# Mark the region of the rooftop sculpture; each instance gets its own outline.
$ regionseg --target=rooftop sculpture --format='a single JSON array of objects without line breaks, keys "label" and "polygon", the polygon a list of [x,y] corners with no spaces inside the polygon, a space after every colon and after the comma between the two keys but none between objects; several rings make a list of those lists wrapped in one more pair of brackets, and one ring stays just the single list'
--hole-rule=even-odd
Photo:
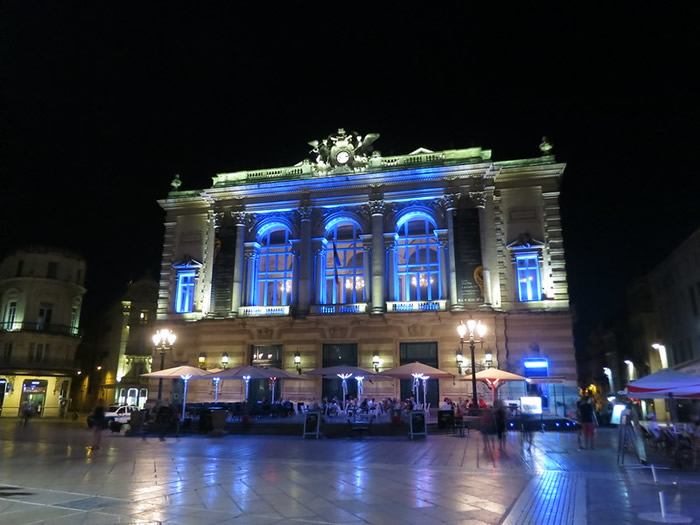
[{"label": "rooftop sculpture", "polygon": [[344,167],[352,169],[366,166],[368,162],[368,156],[373,150],[372,144],[381,136],[377,133],[370,133],[363,137],[356,132],[347,133],[343,128],[339,128],[337,133],[329,135],[326,139],[311,141],[307,143],[313,147],[311,152],[316,154],[317,169],[322,170]]}]

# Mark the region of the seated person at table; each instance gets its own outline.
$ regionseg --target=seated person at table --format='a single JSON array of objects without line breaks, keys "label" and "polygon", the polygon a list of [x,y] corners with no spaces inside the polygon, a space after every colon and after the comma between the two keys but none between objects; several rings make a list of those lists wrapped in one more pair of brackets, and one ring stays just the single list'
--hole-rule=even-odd
[{"label": "seated person at table", "polygon": [[440,405],[440,410],[450,410],[452,409],[452,405],[449,398],[447,397],[445,397]]},{"label": "seated person at table", "polygon": [[661,438],[662,434],[662,430],[657,421],[656,415],[652,413],[648,417],[649,422],[647,428],[656,440],[657,439]]},{"label": "seated person at table", "polygon": [[359,409],[363,412],[367,412],[369,409],[368,401],[367,398],[364,398],[361,403],[360,402]]}]

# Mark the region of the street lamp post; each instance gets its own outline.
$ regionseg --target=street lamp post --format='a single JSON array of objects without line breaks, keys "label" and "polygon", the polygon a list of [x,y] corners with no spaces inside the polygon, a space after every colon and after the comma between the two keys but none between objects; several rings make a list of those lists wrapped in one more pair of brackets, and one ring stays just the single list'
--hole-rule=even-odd
[{"label": "street lamp post", "polygon": [[472,390],[473,402],[475,406],[478,406],[475,359],[475,343],[477,342],[474,337],[475,330],[482,339],[486,332],[486,326],[479,321],[478,322],[470,318],[465,325],[463,320],[457,328],[458,333],[460,337],[460,348],[463,355],[464,339],[468,332],[469,338],[469,343],[471,359],[472,381]]},{"label": "street lamp post", "polygon": [[[171,349],[176,339],[175,334],[169,329],[161,329],[156,331],[152,338],[154,345],[160,354],[160,370],[164,370],[164,359],[166,350]],[[162,378],[159,378],[158,395],[158,401],[162,400]]]}]

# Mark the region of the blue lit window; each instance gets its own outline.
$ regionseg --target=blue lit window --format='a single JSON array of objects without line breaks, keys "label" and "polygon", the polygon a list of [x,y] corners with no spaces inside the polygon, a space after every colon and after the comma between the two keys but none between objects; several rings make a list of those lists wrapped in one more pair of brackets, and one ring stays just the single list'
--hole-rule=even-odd
[{"label": "blue lit window", "polygon": [[542,297],[538,256],[538,252],[521,252],[515,254],[516,268],[516,275],[518,283],[518,297],[521,302],[532,301],[539,301]]},{"label": "blue lit window", "polygon": [[435,225],[429,217],[419,214],[415,214],[398,223],[396,271],[397,282],[396,301],[426,301],[441,299],[440,294],[442,287],[442,274],[440,270],[443,266],[441,255],[434,231]]},{"label": "blue lit window", "polygon": [[193,311],[194,307],[194,302],[196,278],[196,270],[180,270],[177,275],[177,285],[175,309],[176,313],[189,313]]},{"label": "blue lit window", "polygon": [[360,237],[361,231],[358,225],[353,222],[347,222],[339,221],[326,231],[327,242],[324,273],[324,288],[322,292],[322,304],[350,304],[366,302],[366,285],[364,277],[363,249]]},{"label": "blue lit window", "polygon": [[258,237],[260,246],[258,254],[258,264],[255,288],[256,292],[254,306],[283,306],[290,305],[292,301],[293,261],[289,232],[286,228],[270,227],[261,232]]}]

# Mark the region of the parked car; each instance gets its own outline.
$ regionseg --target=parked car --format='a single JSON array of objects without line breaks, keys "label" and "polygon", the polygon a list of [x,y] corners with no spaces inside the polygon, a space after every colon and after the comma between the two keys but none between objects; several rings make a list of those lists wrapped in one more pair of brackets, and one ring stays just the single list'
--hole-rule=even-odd
[{"label": "parked car", "polygon": [[[112,422],[122,424],[130,422],[132,412],[138,411],[138,407],[133,405],[129,406],[125,405],[111,405],[105,409],[105,421],[108,426],[111,426]],[[87,423],[89,428],[92,428],[93,424],[93,416],[91,413],[87,418]]]}]

